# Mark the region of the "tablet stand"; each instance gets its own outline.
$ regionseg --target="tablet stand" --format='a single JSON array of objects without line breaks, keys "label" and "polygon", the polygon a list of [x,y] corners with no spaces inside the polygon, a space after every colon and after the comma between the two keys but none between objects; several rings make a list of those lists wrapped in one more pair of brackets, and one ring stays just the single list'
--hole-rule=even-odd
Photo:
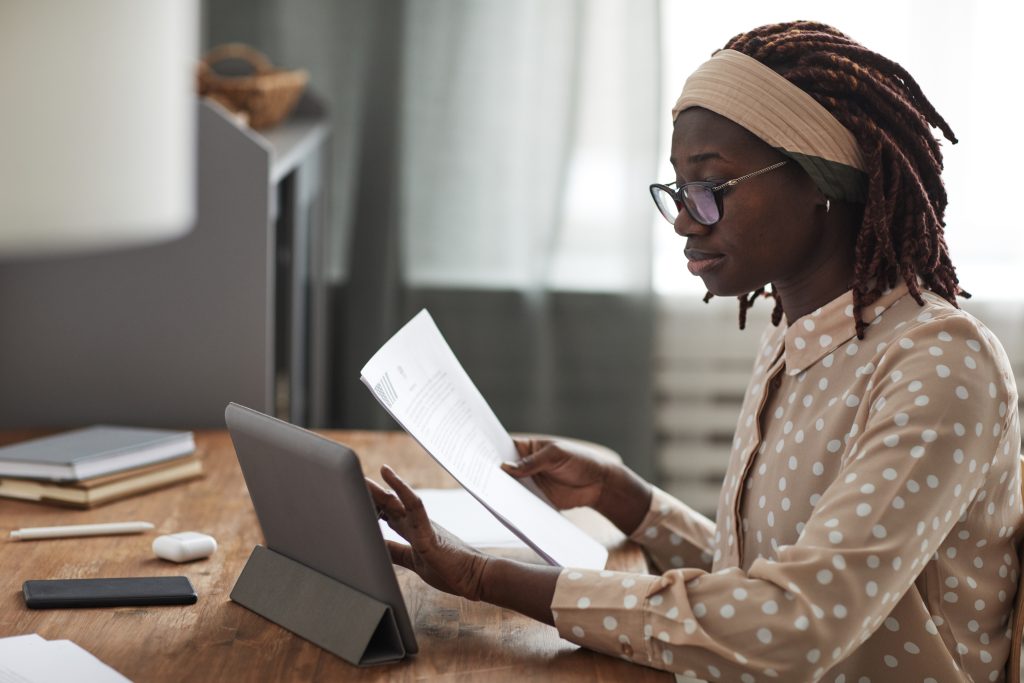
[{"label": "tablet stand", "polygon": [[229,595],[232,600],[353,664],[360,666],[396,661],[405,657],[405,650],[390,606],[317,571],[265,547],[256,545]]}]

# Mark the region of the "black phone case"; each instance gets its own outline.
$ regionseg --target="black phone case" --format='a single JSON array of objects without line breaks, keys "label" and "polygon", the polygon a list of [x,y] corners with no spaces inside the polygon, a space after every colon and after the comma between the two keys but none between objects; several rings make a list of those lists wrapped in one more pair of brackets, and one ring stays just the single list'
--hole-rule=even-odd
[{"label": "black phone case", "polygon": [[35,609],[53,608],[169,605],[193,604],[197,602],[197,595],[189,579],[183,576],[39,580],[28,580],[23,583],[23,593],[26,605]]}]

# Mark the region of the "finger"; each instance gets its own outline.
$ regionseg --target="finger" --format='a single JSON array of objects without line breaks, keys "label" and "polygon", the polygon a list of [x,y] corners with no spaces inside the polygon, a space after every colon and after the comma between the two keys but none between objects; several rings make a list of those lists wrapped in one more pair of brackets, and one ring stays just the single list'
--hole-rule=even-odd
[{"label": "finger", "polygon": [[548,444],[535,453],[524,457],[517,463],[502,463],[502,468],[508,473],[517,477],[529,476],[553,469],[558,463],[559,451]]},{"label": "finger", "polygon": [[413,559],[411,547],[397,542],[388,540],[386,544],[393,563],[412,570]]},{"label": "finger", "polygon": [[381,469],[381,473],[386,483],[392,487],[405,509],[407,513],[419,521],[427,522],[428,520],[422,501],[409,485],[403,480],[389,466],[385,465]]},{"label": "finger", "polygon": [[372,499],[379,512],[384,511],[382,512],[392,518],[400,518],[405,516],[406,512],[401,502],[395,494],[385,489],[374,481],[367,478],[365,480]]}]

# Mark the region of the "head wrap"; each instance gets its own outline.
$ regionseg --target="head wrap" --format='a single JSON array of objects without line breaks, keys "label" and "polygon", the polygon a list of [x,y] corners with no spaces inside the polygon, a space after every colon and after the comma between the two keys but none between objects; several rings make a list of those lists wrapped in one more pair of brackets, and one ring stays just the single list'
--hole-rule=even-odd
[{"label": "head wrap", "polygon": [[853,134],[811,96],[759,61],[735,50],[720,50],[689,77],[672,112],[673,121],[686,108],[701,107],[725,117],[743,127],[801,165],[824,195],[832,199],[861,202],[865,200],[866,182],[864,158]]}]

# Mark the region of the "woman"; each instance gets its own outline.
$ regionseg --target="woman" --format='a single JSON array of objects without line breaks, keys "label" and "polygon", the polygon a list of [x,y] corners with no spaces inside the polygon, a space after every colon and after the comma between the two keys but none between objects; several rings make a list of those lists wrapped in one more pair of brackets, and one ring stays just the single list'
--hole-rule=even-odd
[{"label": "woman", "polygon": [[671,156],[677,182],[651,187],[657,206],[685,240],[689,271],[702,278],[710,295],[739,296],[741,328],[748,308],[759,295],[774,298],[773,326],[766,331],[743,405],[715,524],[628,471],[557,443],[519,442],[521,461],[505,467],[514,477],[532,476],[558,507],[593,506],[649,551],[662,575],[639,575],[535,566],[483,555],[430,525],[414,493],[389,469],[382,474],[395,493],[370,484],[375,500],[412,547],[392,546],[393,559],[441,590],[511,608],[557,627],[563,637],[595,650],[710,680],[859,681],[1001,679],[1009,650],[1008,623],[1019,570],[1016,549],[1021,527],[1017,396],[1006,354],[991,333],[955,304],[961,291],[943,239],[942,155],[930,127],[956,138],[906,71],[826,25],[797,22],[766,26],[733,39],[689,78],[675,108]]}]

